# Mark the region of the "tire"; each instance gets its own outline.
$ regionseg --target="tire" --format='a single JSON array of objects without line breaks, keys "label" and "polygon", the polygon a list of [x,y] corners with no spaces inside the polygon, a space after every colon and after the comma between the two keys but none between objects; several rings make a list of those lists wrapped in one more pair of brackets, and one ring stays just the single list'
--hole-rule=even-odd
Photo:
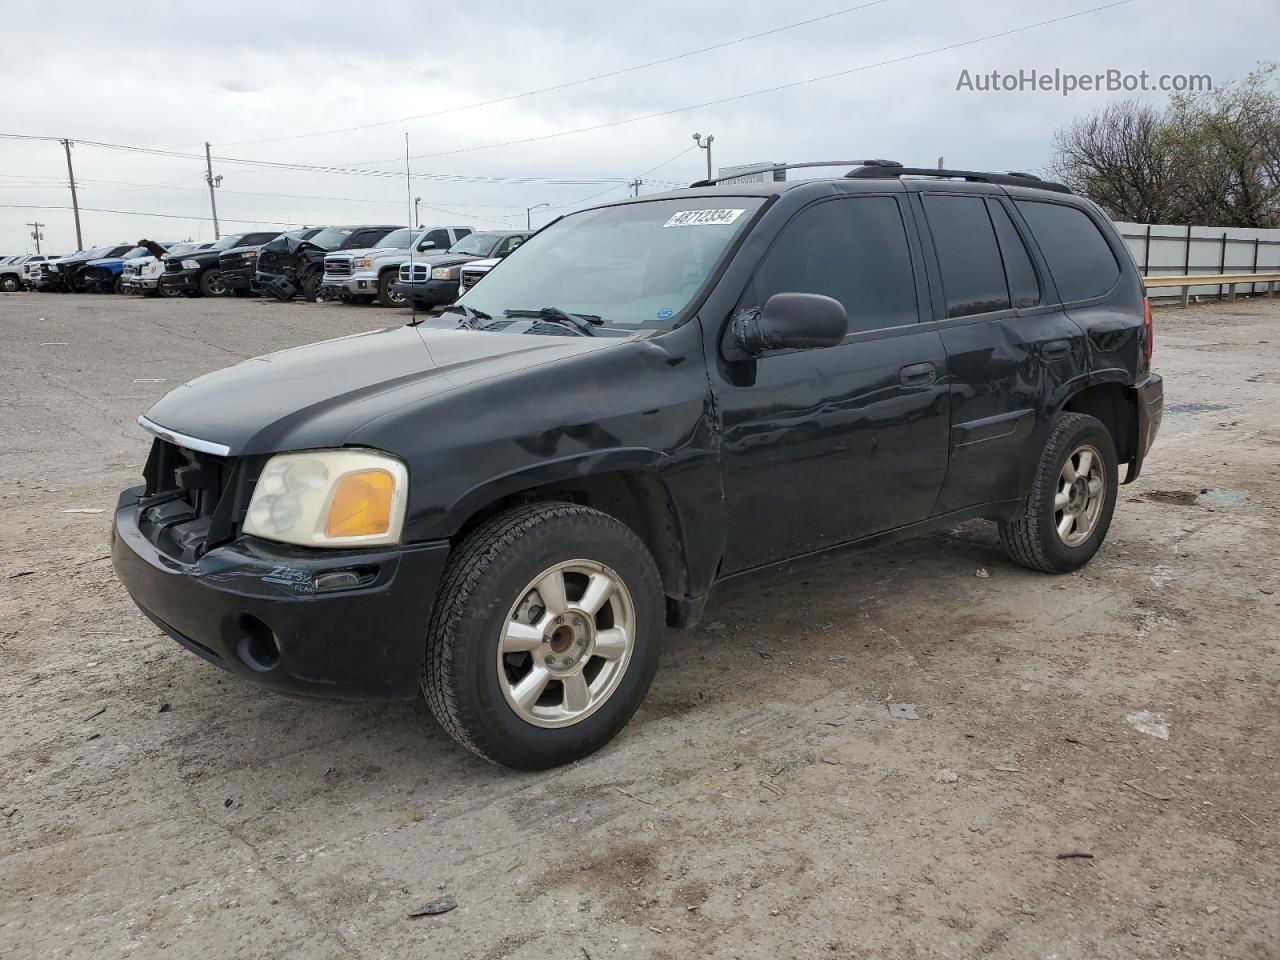
[{"label": "tire", "polygon": [[396,293],[393,288],[394,283],[398,281],[398,273],[393,270],[388,270],[380,276],[378,284],[377,302],[380,306],[393,308],[408,306],[407,298]]},{"label": "tire", "polygon": [[311,303],[315,303],[319,295],[322,281],[322,275],[317,271],[309,274],[302,280],[301,287],[301,295],[304,300]]},{"label": "tire", "polygon": [[[1061,413],[1052,425],[1034,476],[1031,490],[1019,517],[999,524],[1001,542],[1010,558],[1027,568],[1052,573],[1066,573],[1082,567],[1098,551],[1109,529],[1118,493],[1119,478],[1117,458],[1111,434],[1101,421],[1081,413]],[[1088,468],[1079,469],[1088,455]],[[1069,460],[1072,470],[1065,470]],[[1095,482],[1102,484],[1096,491]]]},{"label": "tire", "polygon": [[122,292],[123,286],[123,277],[118,275],[113,281],[112,290],[113,293],[118,295]]},{"label": "tire", "polygon": [[21,284],[12,276],[5,276],[0,279],[0,291],[7,292],[15,292],[21,290]]},{"label": "tire", "polygon": [[[517,507],[488,520],[473,531],[453,553],[444,572],[428,633],[422,688],[429,707],[441,726],[463,746],[490,762],[528,771],[569,763],[600,748],[620,731],[641,704],[656,671],[664,619],[664,599],[654,559],[632,530],[614,518],[584,506],[555,501]],[[615,584],[595,615],[579,616],[587,578]],[[534,583],[545,573],[561,584],[564,597],[574,596],[557,621],[555,599],[544,599]],[[524,628],[518,640],[519,652],[499,653],[512,621]],[[515,696],[519,689],[543,690],[541,700],[526,698],[523,712]],[[570,705],[570,687],[585,699]],[[543,680],[521,689],[520,680]],[[545,666],[548,657],[560,665]]]},{"label": "tire", "polygon": [[200,276],[199,287],[202,294],[207,297],[223,297],[227,295],[228,291],[222,279],[222,272],[218,269],[209,269]]},{"label": "tire", "polygon": [[183,291],[165,283],[161,280],[157,286],[157,292],[159,296],[166,298],[175,298],[183,295]]}]

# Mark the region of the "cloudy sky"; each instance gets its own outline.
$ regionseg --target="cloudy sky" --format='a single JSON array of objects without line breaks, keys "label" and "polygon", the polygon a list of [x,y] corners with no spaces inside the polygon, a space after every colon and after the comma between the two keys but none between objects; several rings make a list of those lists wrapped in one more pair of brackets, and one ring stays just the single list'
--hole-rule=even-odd
[{"label": "cloudy sky", "polygon": [[[202,149],[211,140],[223,231],[311,223],[404,223],[409,219],[404,169],[405,133],[423,221],[497,227],[523,224],[528,205],[549,204],[533,213],[535,224],[578,205],[627,195],[626,181],[640,176],[645,194],[697,178],[706,167],[691,133],[713,133],[714,164],[880,157],[931,167],[943,155],[950,167],[1039,170],[1048,162],[1053,129],[1124,94],[957,91],[960,75],[1023,70],[1211,75],[1221,85],[1276,51],[1280,9],[1274,0],[1138,0],[1087,13],[1107,0],[956,2],[949,0],[799,0],[784,4],[652,0],[644,4],[550,0],[538,3],[300,3],[132,4],[93,8],[50,0],[0,0],[0,133],[55,139],[0,139],[0,254],[30,250],[28,220],[44,222],[44,249],[69,253],[75,241],[63,148],[56,138],[72,138],[86,244],[213,237]],[[164,151],[160,154],[92,145],[84,140]]]}]

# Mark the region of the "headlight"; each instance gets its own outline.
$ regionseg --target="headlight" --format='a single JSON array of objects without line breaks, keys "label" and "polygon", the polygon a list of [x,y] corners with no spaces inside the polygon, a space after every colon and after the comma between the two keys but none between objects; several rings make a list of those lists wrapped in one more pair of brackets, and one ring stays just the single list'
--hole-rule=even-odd
[{"label": "headlight", "polygon": [[245,259],[256,259],[259,253],[257,250],[251,250],[243,253],[241,256]]},{"label": "headlight", "polygon": [[437,267],[432,269],[431,274],[431,279],[436,280],[454,280],[458,278],[459,272],[459,267]]},{"label": "headlight", "polygon": [[273,455],[256,483],[243,528],[245,533],[276,541],[314,547],[366,546],[398,543],[402,533],[407,496],[407,470],[404,464],[391,456],[366,450],[347,449],[310,451]]},{"label": "headlight", "polygon": [[359,258],[354,260],[353,267],[357,269],[370,269],[373,265],[373,260],[370,258]]},{"label": "headlight", "polygon": [[182,268],[190,270],[195,270],[200,268],[200,263],[195,260],[182,260],[180,264]]}]

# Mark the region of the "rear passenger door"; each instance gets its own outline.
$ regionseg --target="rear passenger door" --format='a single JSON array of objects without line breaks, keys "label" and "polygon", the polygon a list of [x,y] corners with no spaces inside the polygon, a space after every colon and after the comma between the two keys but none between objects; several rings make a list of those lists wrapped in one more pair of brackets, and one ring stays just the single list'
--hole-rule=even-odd
[{"label": "rear passenger door", "polygon": [[947,475],[934,512],[940,514],[1026,495],[1047,423],[1066,383],[1088,376],[1088,358],[1083,333],[1059,306],[1041,260],[1033,254],[1008,198],[996,192],[939,192],[922,190],[915,193],[917,215],[932,238],[931,283],[934,289],[935,319],[946,350],[950,399],[950,454]]}]

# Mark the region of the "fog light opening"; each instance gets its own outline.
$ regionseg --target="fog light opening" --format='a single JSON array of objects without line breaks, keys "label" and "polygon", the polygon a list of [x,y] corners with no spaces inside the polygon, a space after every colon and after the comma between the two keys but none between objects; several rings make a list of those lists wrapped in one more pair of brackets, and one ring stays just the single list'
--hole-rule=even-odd
[{"label": "fog light opening", "polygon": [[239,659],[250,668],[258,672],[265,672],[271,670],[278,664],[281,654],[281,648],[274,634],[266,624],[252,615],[242,614],[238,621],[238,628],[241,635],[237,643],[236,650]]}]

